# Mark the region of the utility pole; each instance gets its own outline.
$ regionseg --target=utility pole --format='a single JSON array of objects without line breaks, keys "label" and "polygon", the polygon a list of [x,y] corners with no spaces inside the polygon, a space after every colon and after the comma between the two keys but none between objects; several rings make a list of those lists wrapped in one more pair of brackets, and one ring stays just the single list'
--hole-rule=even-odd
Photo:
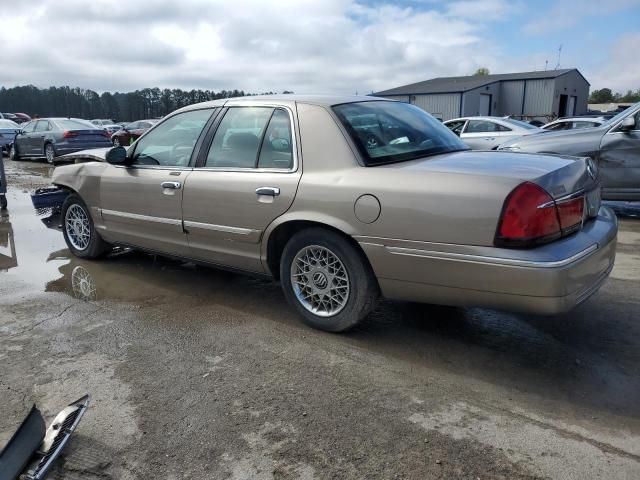
[{"label": "utility pole", "polygon": [[557,63],[554,69],[554,70],[558,70],[560,66],[560,62],[562,49],[563,45],[561,43],[558,49],[558,56]]}]

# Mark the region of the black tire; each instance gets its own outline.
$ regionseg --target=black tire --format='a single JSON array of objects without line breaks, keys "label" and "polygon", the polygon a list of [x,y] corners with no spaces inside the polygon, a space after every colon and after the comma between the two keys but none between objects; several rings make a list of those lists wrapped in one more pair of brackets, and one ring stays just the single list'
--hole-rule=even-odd
[{"label": "black tire", "polygon": [[13,145],[12,143],[9,153],[9,158],[13,161],[19,161],[20,159],[15,142]]},{"label": "black tire", "polygon": [[[110,245],[101,238],[95,227],[88,208],[79,195],[73,193],[68,195],[63,204],[61,212],[62,228],[65,241],[70,251],[77,257],[85,259],[93,259],[98,258],[106,253],[110,250]],[[71,207],[79,208],[84,211],[89,223],[89,234],[90,238],[86,247],[81,249],[76,246],[69,238],[67,223],[67,213]]]},{"label": "black tire", "polygon": [[7,207],[7,202],[6,195],[2,194],[0,194],[0,210],[5,210]]},{"label": "black tire", "polygon": [[54,163],[53,160],[56,156],[55,148],[53,144],[47,142],[44,146],[44,152],[47,163],[52,164]]},{"label": "black tire", "polygon": [[[317,227],[304,230],[294,235],[285,246],[280,263],[280,277],[284,294],[287,300],[302,317],[304,323],[314,328],[331,332],[341,332],[351,329],[363,320],[376,305],[380,295],[378,283],[367,260],[359,250],[340,234],[324,228]],[[319,316],[306,308],[296,294],[292,282],[292,264],[298,253],[311,246],[318,246],[328,250],[340,260],[346,270],[348,278],[349,292],[345,303],[341,310],[330,316]]]}]

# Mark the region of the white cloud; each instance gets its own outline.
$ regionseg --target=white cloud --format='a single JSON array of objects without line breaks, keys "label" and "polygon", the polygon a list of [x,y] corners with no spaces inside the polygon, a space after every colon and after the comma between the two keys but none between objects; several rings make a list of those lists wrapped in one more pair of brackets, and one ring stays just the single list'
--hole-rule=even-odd
[{"label": "white cloud", "polygon": [[[30,84],[46,87],[52,85],[71,85],[97,90],[124,91],[153,86],[164,88],[242,89],[251,92],[292,90],[298,93],[367,93],[438,76],[465,75],[485,66],[495,73],[544,67],[544,63],[535,52],[524,57],[505,57],[500,45],[489,39],[498,22],[519,15],[527,4],[502,0],[459,0],[447,3],[413,1],[406,6],[391,3],[372,3],[359,0],[240,0],[233,2],[218,0],[151,0],[128,2],[108,0],[26,0],[12,2],[11,8],[0,9],[0,85]],[[633,0],[611,0],[614,9]],[[637,80],[623,76],[631,84]]]},{"label": "white cloud", "polygon": [[[640,6],[640,0],[609,0],[605,3],[599,0],[562,0],[555,4],[550,10],[543,11],[523,26],[523,31],[528,34],[533,35],[547,34],[553,32],[562,31],[579,24],[585,17],[600,16],[604,16],[624,10]],[[608,27],[603,25],[604,32],[608,28],[615,28],[614,25]]]},{"label": "white cloud", "polygon": [[[126,2],[107,0],[31,0],[0,11],[1,63],[12,67],[0,69],[0,82],[5,85],[32,83],[41,86],[67,84],[102,90],[127,90],[148,86],[221,89],[237,88],[252,92],[289,89],[298,92],[368,92],[439,75],[469,74],[479,66],[495,66],[493,46],[482,39],[482,24],[454,14],[461,6],[453,3],[447,12],[408,8],[387,4],[373,6],[348,0],[297,0],[218,2],[201,0]],[[490,5],[502,3],[498,0],[489,0]]]},{"label": "white cloud", "polygon": [[640,86],[640,62],[638,61],[640,49],[640,33],[624,35],[611,46],[607,62],[596,70],[587,72],[587,77],[592,85],[592,89],[609,88],[615,92],[626,93],[628,89],[637,90]]}]

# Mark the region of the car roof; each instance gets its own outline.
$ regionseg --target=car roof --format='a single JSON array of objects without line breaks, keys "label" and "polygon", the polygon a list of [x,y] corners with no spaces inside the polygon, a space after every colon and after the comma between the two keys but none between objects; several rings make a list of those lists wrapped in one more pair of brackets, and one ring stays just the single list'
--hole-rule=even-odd
[{"label": "car roof", "polygon": [[605,120],[601,117],[581,117],[577,116],[579,117],[566,117],[560,118],[549,123],[553,123],[565,121],[578,121],[593,122],[597,122],[604,123]]},{"label": "car roof", "polygon": [[344,95],[309,95],[287,94],[282,94],[278,95],[261,95],[229,98],[216,100],[194,104],[182,108],[178,111],[185,111],[195,109],[210,107],[218,107],[226,105],[250,105],[255,103],[264,104],[292,105],[296,103],[303,103],[319,105],[328,107],[340,104],[371,101],[395,101],[390,99],[368,96]]}]

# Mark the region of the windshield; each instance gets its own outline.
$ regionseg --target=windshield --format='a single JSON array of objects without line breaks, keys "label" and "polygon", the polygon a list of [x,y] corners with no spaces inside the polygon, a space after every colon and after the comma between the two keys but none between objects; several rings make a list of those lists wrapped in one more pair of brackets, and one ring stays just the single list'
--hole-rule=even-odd
[{"label": "windshield", "polygon": [[19,125],[13,121],[4,119],[0,119],[0,128],[16,129],[20,129]]},{"label": "windshield", "polygon": [[627,114],[630,110],[640,106],[640,102],[637,103],[633,105],[632,105],[616,115],[605,122],[600,126],[608,126],[613,124],[617,122],[627,115]]},{"label": "windshield", "polygon": [[535,126],[523,121],[517,120],[510,118],[503,118],[502,120],[507,123],[518,126],[522,128],[528,129],[532,129],[534,130],[539,128]]},{"label": "windshield", "polygon": [[334,106],[333,109],[355,142],[367,166],[403,161],[436,154],[469,149],[466,145],[444,125],[426,112],[415,106],[400,102],[382,101],[368,101]]}]

